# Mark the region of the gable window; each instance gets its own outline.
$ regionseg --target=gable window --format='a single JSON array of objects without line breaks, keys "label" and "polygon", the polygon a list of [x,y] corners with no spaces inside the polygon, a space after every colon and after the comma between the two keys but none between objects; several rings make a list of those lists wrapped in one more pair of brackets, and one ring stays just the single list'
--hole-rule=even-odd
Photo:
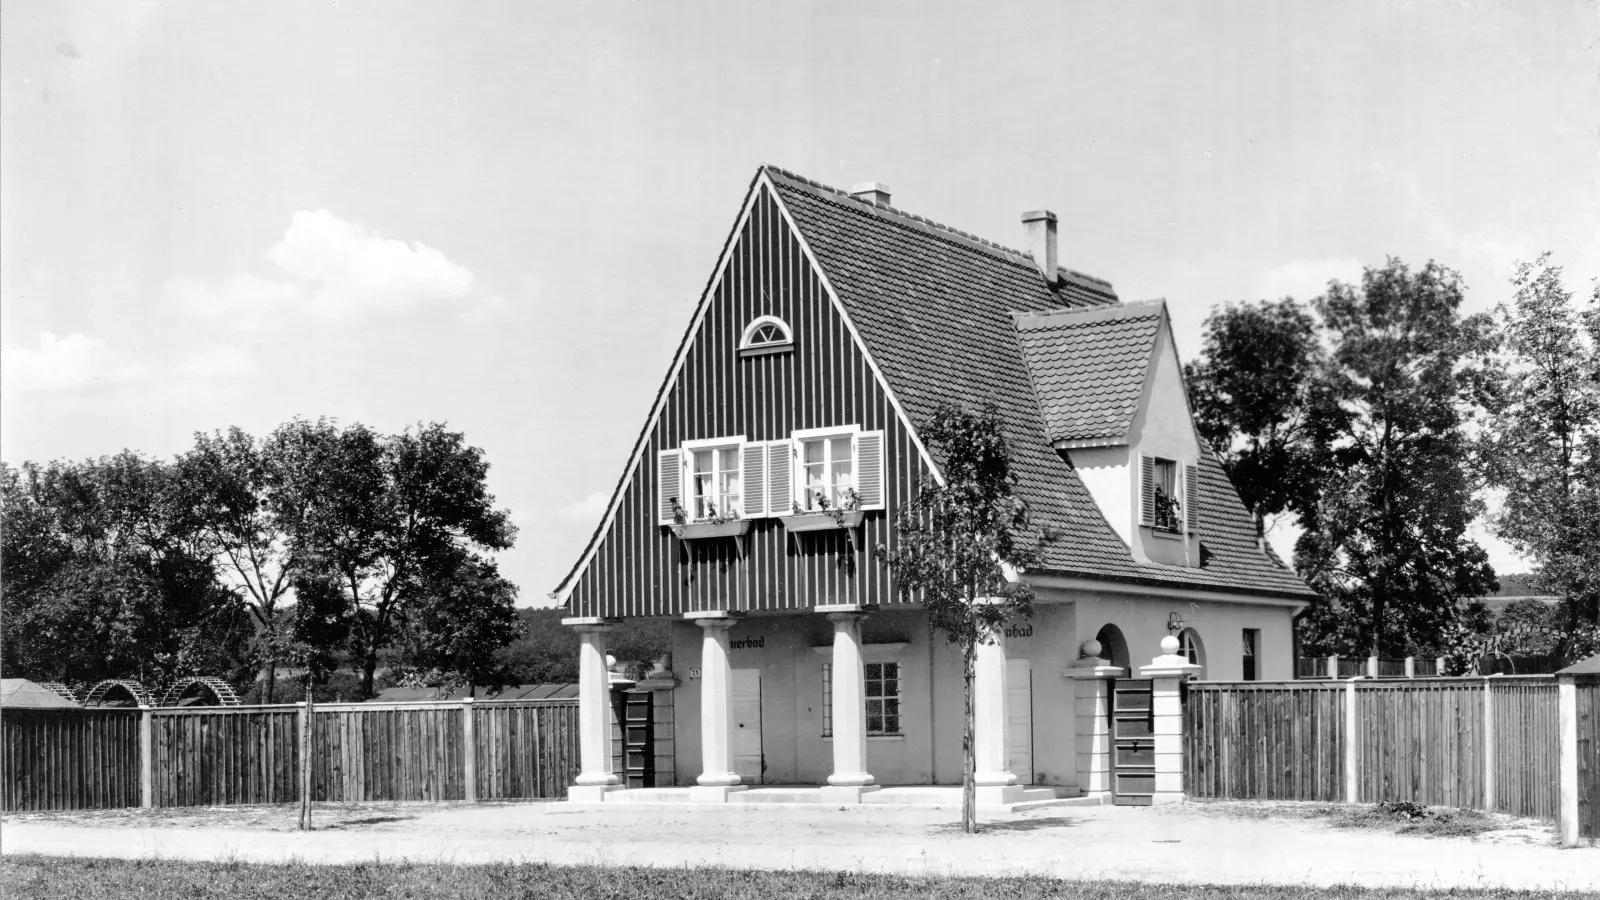
[{"label": "gable window", "polygon": [[689,513],[694,521],[734,518],[738,515],[742,505],[741,484],[740,446],[693,449],[691,459],[691,484]]},{"label": "gable window", "polygon": [[844,434],[799,439],[800,473],[800,489],[797,502],[803,512],[811,512],[849,507],[854,504],[855,481],[854,434]]},{"label": "gable window", "polygon": [[1179,531],[1179,504],[1176,493],[1177,481],[1177,466],[1174,461],[1157,458],[1154,462],[1153,483],[1153,499],[1154,527],[1170,531]]},{"label": "gable window", "polygon": [[1173,460],[1140,453],[1139,498],[1140,524],[1158,531],[1173,534],[1197,532],[1198,519],[1195,508],[1198,502],[1199,480],[1196,465],[1185,465]]},{"label": "gable window", "polygon": [[792,331],[784,321],[774,316],[765,315],[752,320],[742,332],[739,348],[742,355],[757,355],[791,349],[793,345]]}]

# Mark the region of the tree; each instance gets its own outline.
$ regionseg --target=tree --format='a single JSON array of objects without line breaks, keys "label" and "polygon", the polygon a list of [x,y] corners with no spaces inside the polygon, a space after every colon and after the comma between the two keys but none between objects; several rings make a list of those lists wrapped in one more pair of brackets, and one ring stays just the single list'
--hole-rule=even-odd
[{"label": "tree", "polygon": [[1024,503],[1012,493],[1016,479],[1010,470],[1010,455],[999,414],[992,404],[976,412],[943,404],[918,431],[941,463],[943,484],[930,475],[923,477],[916,498],[897,515],[894,546],[876,548],[892,569],[898,594],[907,602],[921,602],[931,625],[962,650],[965,699],[963,794],[963,829],[975,833],[974,734],[973,678],[976,646],[993,642],[996,629],[1012,617],[1031,615],[1032,590],[1023,582],[1006,578],[1006,567],[1018,570],[1038,560],[1039,537],[1028,530]]},{"label": "tree", "polygon": [[1297,565],[1326,599],[1305,618],[1304,644],[1324,650],[1381,655],[1433,649],[1445,626],[1455,618],[1459,600],[1488,594],[1496,585],[1485,552],[1465,536],[1467,527],[1480,511],[1468,463],[1470,446],[1463,425],[1486,396],[1483,358],[1489,347],[1486,316],[1460,317],[1463,288],[1459,275],[1432,262],[1416,273],[1393,257],[1382,269],[1366,268],[1359,285],[1334,282],[1314,304],[1333,347],[1310,423],[1318,452],[1328,461],[1318,502],[1306,518],[1307,530],[1297,546]]},{"label": "tree", "polygon": [[1550,264],[1548,252],[1532,263],[1521,263],[1512,281],[1517,290],[1510,305],[1502,303],[1494,313],[1505,338],[1499,363],[1506,379],[1486,428],[1485,445],[1489,484],[1503,491],[1506,500],[1492,523],[1497,533],[1534,562],[1538,587],[1561,598],[1560,627],[1573,636],[1583,624],[1600,625],[1600,454],[1600,285],[1588,309],[1580,314],[1562,282],[1562,268]]},{"label": "tree", "polygon": [[312,422],[297,420],[280,428],[268,442],[271,451],[291,461],[282,485],[283,502],[306,510],[293,538],[294,551],[305,559],[305,567],[335,577],[350,616],[350,646],[362,668],[362,688],[370,697],[380,652],[389,647],[411,604],[421,598],[419,587],[430,573],[446,569],[467,552],[504,550],[511,547],[515,532],[507,511],[495,509],[486,482],[488,466],[480,449],[467,445],[463,435],[436,423],[385,438],[360,423],[342,429],[325,419]]},{"label": "tree", "polygon": [[446,568],[421,575],[405,613],[405,663],[431,687],[467,687],[471,695],[480,686],[498,690],[515,677],[498,652],[522,635],[522,629],[515,610],[516,587],[502,577],[492,562],[467,555]]},{"label": "tree", "polygon": [[1264,532],[1265,518],[1292,509],[1302,512],[1315,502],[1316,468],[1306,423],[1321,359],[1313,316],[1302,305],[1287,297],[1277,302],[1231,304],[1212,312],[1205,321],[1201,357],[1185,366],[1185,376],[1198,430],[1216,454],[1255,520],[1258,535]]}]

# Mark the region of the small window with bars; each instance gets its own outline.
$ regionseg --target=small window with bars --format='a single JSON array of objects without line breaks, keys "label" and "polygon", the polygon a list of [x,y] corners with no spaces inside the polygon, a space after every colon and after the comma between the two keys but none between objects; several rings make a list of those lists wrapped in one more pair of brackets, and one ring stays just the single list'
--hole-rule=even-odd
[{"label": "small window with bars", "polygon": [[832,682],[832,663],[824,663],[822,669],[823,717],[822,728],[822,736],[830,739],[833,735]]}]

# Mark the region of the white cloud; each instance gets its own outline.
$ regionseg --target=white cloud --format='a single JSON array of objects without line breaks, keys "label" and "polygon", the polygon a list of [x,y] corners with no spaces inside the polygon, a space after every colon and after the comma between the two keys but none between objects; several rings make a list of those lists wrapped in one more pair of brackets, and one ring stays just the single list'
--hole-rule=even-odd
[{"label": "white cloud", "polygon": [[167,306],[190,314],[234,318],[240,328],[253,329],[279,323],[285,316],[308,313],[337,319],[373,310],[391,310],[431,303],[454,303],[475,316],[501,314],[509,308],[505,300],[481,290],[472,272],[447,258],[443,252],[425,244],[388,238],[322,210],[296,212],[282,238],[264,254],[285,276],[271,279],[245,273],[214,283],[181,276],[170,279],[163,288],[163,300]]},{"label": "white cloud", "polygon": [[432,300],[458,300],[472,295],[475,279],[469,270],[450,261],[441,251],[420,243],[387,238],[339,218],[326,210],[297,212],[283,238],[266,254],[269,260],[301,282],[318,284],[313,305],[320,312],[335,313],[355,307],[405,305]]},{"label": "white cloud", "polygon": [[215,347],[175,363],[173,368],[178,374],[198,378],[216,378],[235,377],[253,374],[260,369],[253,359],[243,351],[233,347],[224,345]]},{"label": "white cloud", "polygon": [[1354,259],[1298,259],[1264,272],[1257,281],[1252,299],[1276,300],[1288,296],[1304,302],[1324,293],[1329,281],[1334,279],[1358,283],[1363,271],[1362,262]]},{"label": "white cloud", "polygon": [[568,520],[594,522],[603,514],[610,499],[610,491],[596,491],[560,509],[558,513],[559,517]]},{"label": "white cloud", "polygon": [[0,367],[0,376],[9,392],[70,390],[92,384],[125,380],[139,373],[138,366],[117,360],[108,350],[105,340],[74,332],[60,339],[53,332],[42,332],[36,348],[16,348],[4,351]]}]

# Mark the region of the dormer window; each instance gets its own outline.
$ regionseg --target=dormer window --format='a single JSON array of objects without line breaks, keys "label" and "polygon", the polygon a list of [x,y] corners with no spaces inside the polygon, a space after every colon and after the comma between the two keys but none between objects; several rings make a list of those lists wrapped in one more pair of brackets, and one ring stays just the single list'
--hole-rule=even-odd
[{"label": "dormer window", "polygon": [[1155,528],[1175,532],[1180,529],[1180,515],[1181,505],[1177,498],[1177,465],[1173,460],[1155,459],[1153,467],[1153,524]]},{"label": "dormer window", "polygon": [[1198,528],[1198,471],[1195,465],[1185,465],[1173,460],[1141,453],[1139,471],[1139,500],[1140,524],[1155,531],[1170,534],[1194,533]]},{"label": "dormer window", "polygon": [[747,325],[742,335],[739,347],[740,356],[762,355],[790,350],[793,346],[792,332],[787,324],[775,316],[765,315],[757,318]]}]

